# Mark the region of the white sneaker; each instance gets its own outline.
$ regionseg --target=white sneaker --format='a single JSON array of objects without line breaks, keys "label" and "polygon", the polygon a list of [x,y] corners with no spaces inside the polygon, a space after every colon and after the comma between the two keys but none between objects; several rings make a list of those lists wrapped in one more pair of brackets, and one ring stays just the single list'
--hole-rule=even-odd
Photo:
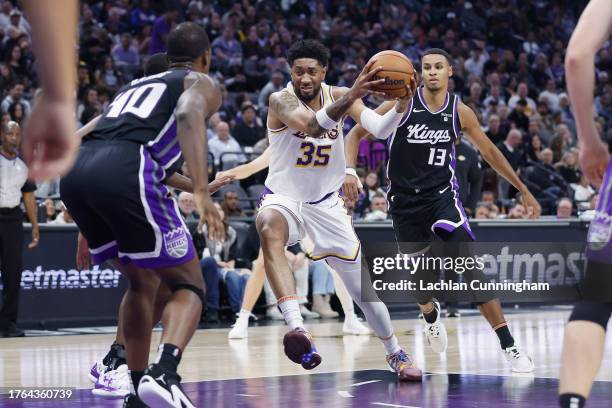
[{"label": "white sneaker", "polygon": [[274,320],[284,320],[284,318],[277,306],[269,306],[266,312],[266,315],[269,319]]},{"label": "white sneaker", "polygon": [[441,321],[441,311],[439,302],[433,299],[434,306],[437,310],[437,317],[435,322],[431,324],[426,321],[424,317],[423,318],[424,323],[423,332],[426,338],[428,343],[432,350],[438,353],[446,352],[448,342],[446,329],[444,325]]},{"label": "white sneaker", "polygon": [[248,317],[246,318],[239,317],[236,321],[234,325],[228,334],[228,339],[244,339],[248,337],[248,327],[249,321]]},{"label": "white sneaker", "polygon": [[319,319],[320,317],[319,313],[313,312],[310,310],[304,305],[300,305],[300,311],[304,319]]},{"label": "white sneaker", "polygon": [[515,345],[504,349],[504,353],[507,360],[510,364],[513,372],[522,373],[528,373],[534,371],[534,366],[531,357],[524,353]]},{"label": "white sneaker", "polygon": [[372,332],[368,327],[364,325],[354,313],[345,316],[345,320],[344,321],[342,330],[344,333],[358,335],[368,335]]},{"label": "white sneaker", "polygon": [[96,361],[88,374],[88,377],[91,382],[95,384],[98,380],[101,375],[106,371],[107,367],[104,363],[102,359]]},{"label": "white sneaker", "polygon": [[92,392],[94,395],[106,398],[123,398],[130,393],[130,377],[128,368],[126,364],[123,364],[115,370],[107,371],[100,376]]}]

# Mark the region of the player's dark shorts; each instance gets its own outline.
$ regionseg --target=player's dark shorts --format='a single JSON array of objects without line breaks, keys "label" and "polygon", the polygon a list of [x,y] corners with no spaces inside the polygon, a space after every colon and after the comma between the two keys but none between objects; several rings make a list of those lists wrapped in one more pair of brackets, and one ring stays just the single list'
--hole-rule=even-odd
[{"label": "player's dark shorts", "polygon": [[98,264],[113,258],[119,258],[145,268],[160,268],[182,264],[192,259],[195,255],[192,239],[179,211],[177,204],[162,181],[166,175],[163,168],[156,163],[143,145],[124,141],[88,141],[81,146],[75,165],[69,174],[61,180],[60,188],[61,198],[88,242],[94,262]]},{"label": "player's dark shorts", "polygon": [[459,199],[458,188],[450,183],[427,191],[395,191],[391,190],[387,196],[397,242],[409,242],[420,243],[432,241],[438,229],[442,229],[451,232],[458,228],[464,228],[470,237],[475,241],[475,237],[470,228],[467,216]]}]

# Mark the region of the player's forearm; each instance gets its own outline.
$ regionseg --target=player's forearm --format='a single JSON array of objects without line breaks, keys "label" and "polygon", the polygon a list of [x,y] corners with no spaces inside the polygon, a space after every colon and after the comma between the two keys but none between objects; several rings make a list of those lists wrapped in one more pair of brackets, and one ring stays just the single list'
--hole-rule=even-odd
[{"label": "player's forearm", "polygon": [[77,0],[62,0],[46,1],[24,0],[23,5],[26,12],[27,20],[31,23],[33,35],[33,44],[37,52],[38,64],[40,68],[39,73],[46,98],[63,102],[69,102],[74,100],[76,77],[76,54],[75,50],[76,28],[78,17]]},{"label": "player's forearm", "polygon": [[[357,99],[352,92],[349,91],[340,98],[329,106],[325,108],[325,112],[328,118],[338,123],[342,117],[346,114],[349,109]],[[328,131],[331,128],[321,126],[316,116],[312,115],[311,119],[307,123],[307,127],[308,129],[307,134],[313,137],[318,138]]]},{"label": "player's forearm", "polygon": [[234,176],[236,179],[241,180],[246,178],[264,169],[269,166],[270,154],[270,148],[268,147],[262,154],[252,161],[236,167],[231,169],[226,172],[227,175]]},{"label": "player's forearm", "polygon": [[36,200],[32,191],[27,193],[23,193],[23,198],[27,216],[33,228],[38,228],[37,211]]},{"label": "player's forearm", "polygon": [[346,167],[350,167],[354,168],[356,165],[359,149],[359,145],[361,140],[368,134],[366,130],[361,126],[357,124],[351,129],[346,138],[345,143],[345,153]]},{"label": "player's forearm", "polygon": [[93,119],[75,132],[75,136],[79,139],[83,138],[94,130],[97,124],[101,117],[101,115],[98,115]]},{"label": "player's forearm", "polygon": [[200,109],[192,109],[187,112],[176,112],[178,140],[188,168],[192,183],[193,192],[208,192],[208,153],[207,145],[204,141],[205,135],[205,120],[204,111]]},{"label": "player's forearm", "polygon": [[176,189],[183,191],[193,193],[193,185],[191,179],[187,177],[178,173],[174,173],[166,179],[165,184]]},{"label": "player's forearm", "polygon": [[388,111],[382,116],[372,110],[367,108],[363,110],[360,116],[359,124],[368,132],[378,139],[386,139],[398,127],[405,110],[405,105],[402,111],[397,107]]}]

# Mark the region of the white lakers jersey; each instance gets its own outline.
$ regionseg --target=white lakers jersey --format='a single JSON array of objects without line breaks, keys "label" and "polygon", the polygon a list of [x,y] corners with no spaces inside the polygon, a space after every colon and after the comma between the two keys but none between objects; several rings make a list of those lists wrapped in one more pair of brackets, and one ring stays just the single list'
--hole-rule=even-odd
[{"label": "white lakers jersey", "polygon": [[[278,129],[270,129],[268,124],[268,135],[271,152],[268,176],[265,183],[266,187],[274,194],[280,194],[300,202],[317,202],[329,194],[337,191],[341,188],[345,175],[345,159],[342,120],[333,129],[329,130],[320,138],[315,139],[301,132],[285,126]],[[331,86],[322,82],[320,94],[321,104],[324,108],[334,102]],[[290,82],[285,89],[294,94],[293,86]],[[302,102],[308,109],[312,109]]]}]

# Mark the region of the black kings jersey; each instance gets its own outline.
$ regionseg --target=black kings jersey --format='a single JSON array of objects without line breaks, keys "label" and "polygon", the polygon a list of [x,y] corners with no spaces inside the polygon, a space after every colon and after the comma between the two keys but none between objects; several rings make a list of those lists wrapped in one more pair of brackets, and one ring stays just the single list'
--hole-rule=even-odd
[{"label": "black kings jersey", "polygon": [[180,148],[177,136],[177,127],[175,119],[175,110],[178,100],[184,89],[184,78],[190,71],[186,69],[178,69],[134,80],[120,89],[103,113],[94,130],[84,138],[84,144],[89,140],[119,140],[133,142],[144,145],[150,152],[153,158],[163,167],[171,172],[175,170],[182,160]]},{"label": "black kings jersey", "polygon": [[460,131],[459,119],[457,111],[459,100],[458,96],[447,93],[445,102],[438,112],[431,111],[424,102],[423,89],[419,87],[408,108],[405,116],[393,135],[388,139],[389,147],[389,158],[387,170],[387,174],[390,181],[390,191],[409,193],[429,190],[445,184],[454,183],[455,153],[454,145]]}]

